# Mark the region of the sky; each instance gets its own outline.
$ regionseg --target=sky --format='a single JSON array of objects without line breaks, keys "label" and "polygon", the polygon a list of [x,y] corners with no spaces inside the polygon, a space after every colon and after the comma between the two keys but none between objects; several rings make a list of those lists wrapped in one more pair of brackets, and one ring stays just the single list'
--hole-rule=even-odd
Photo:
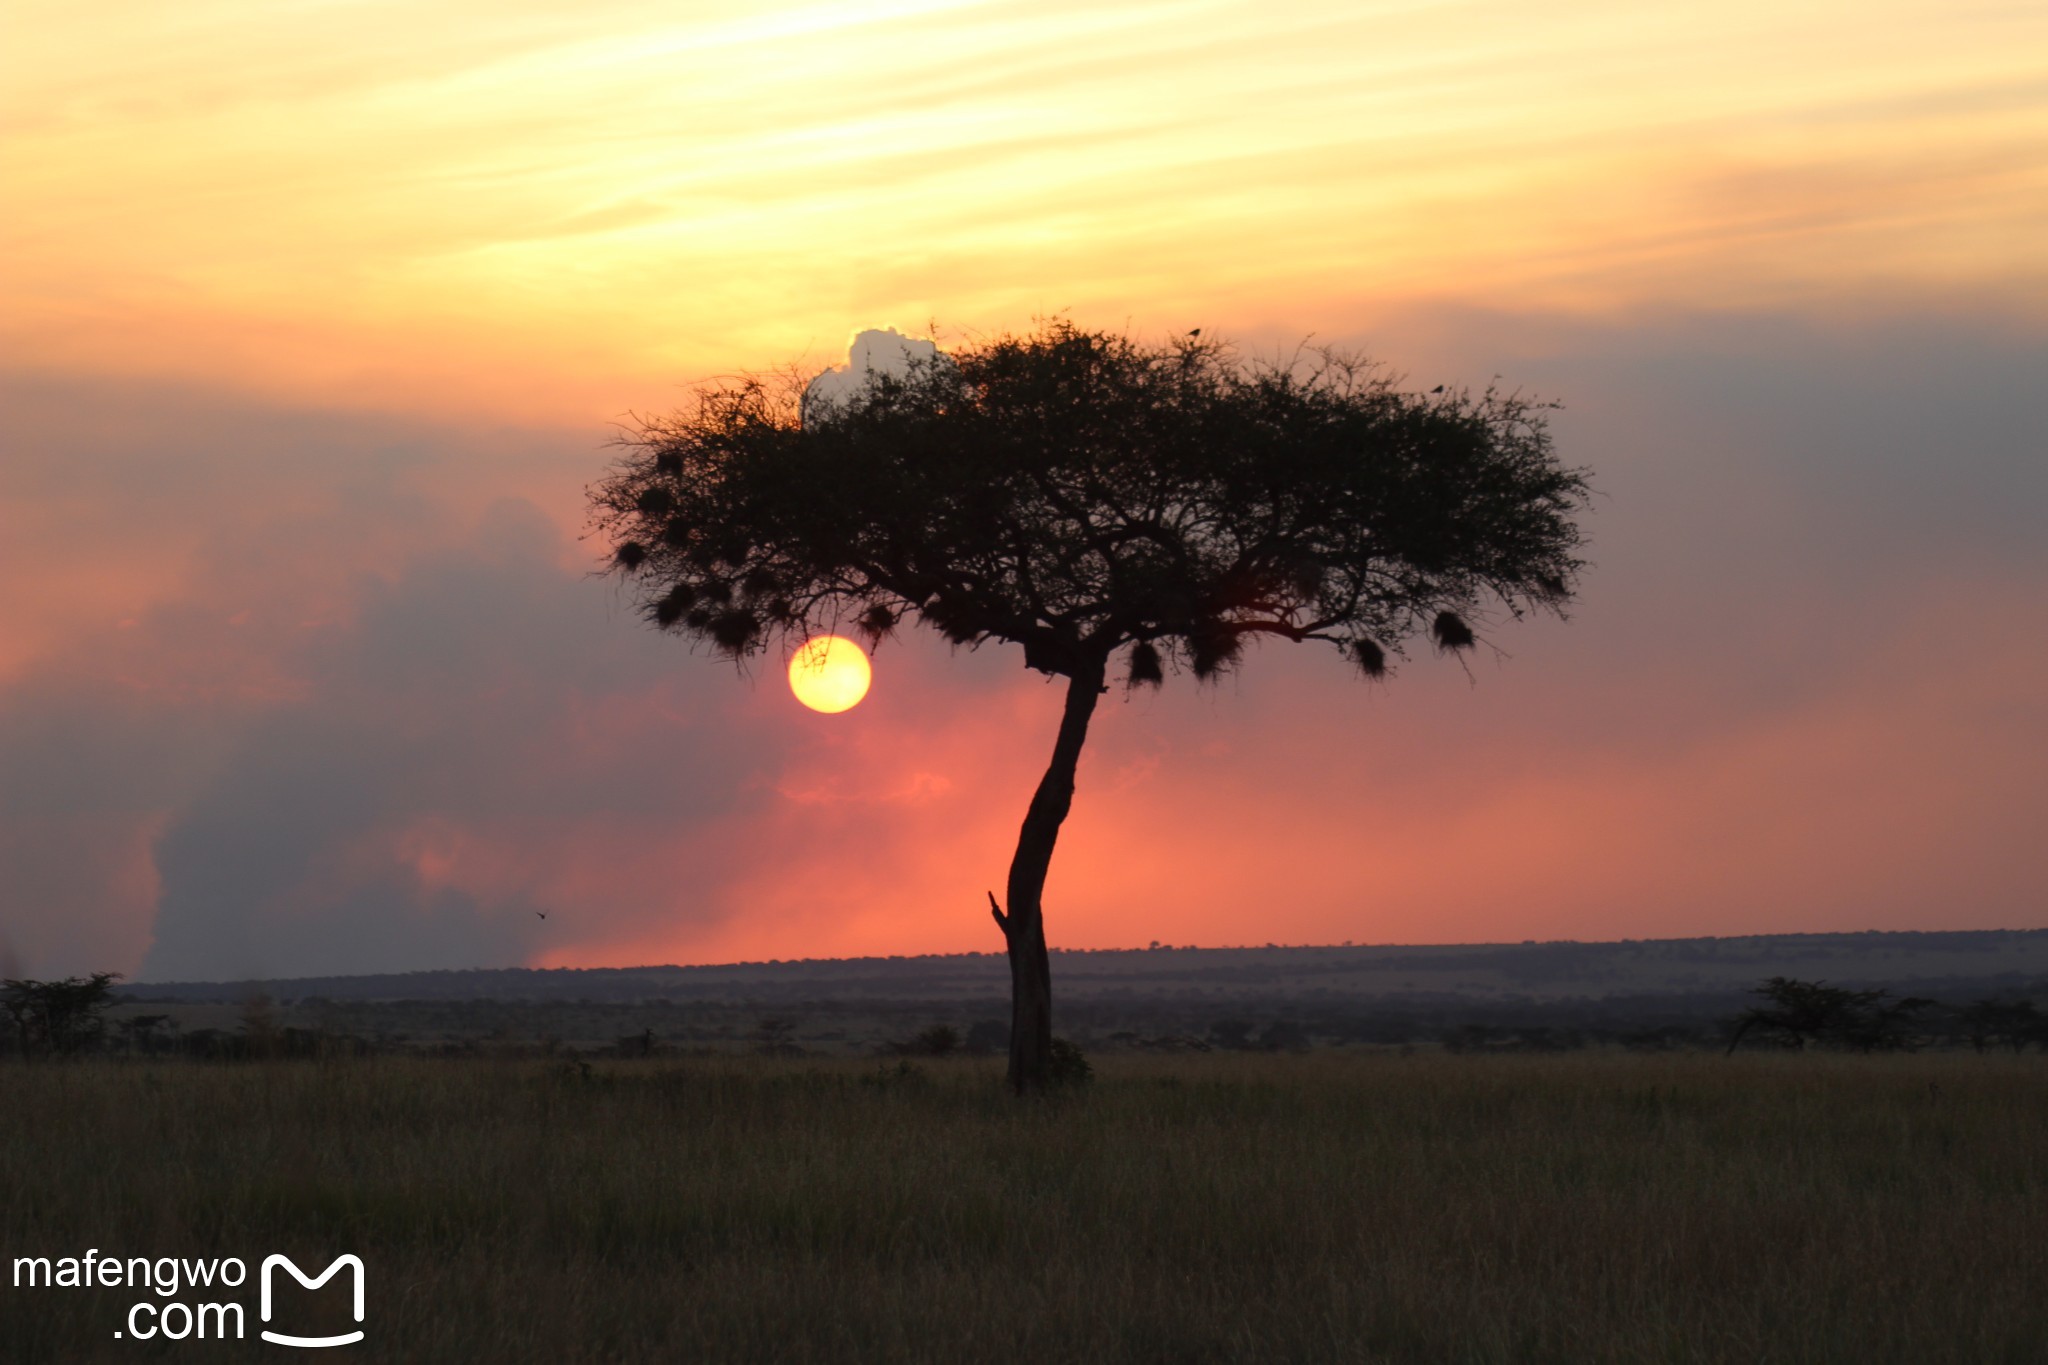
[{"label": "sky", "polygon": [[2048,416],[2048,11],[2037,4],[1769,3],[1010,4],[290,3],[19,0],[0,57],[0,957],[6,975],[112,970],[159,981],[509,965],[581,966],[999,950],[986,910],[1056,725],[1060,697],[1009,648],[956,651],[926,635],[882,647],[869,700],[838,717],[799,708],[772,658],[741,671],[648,630],[597,566],[583,501],[621,427],[722,374],[843,364],[857,331],[892,326],[952,344],[1058,316],[1161,338],[1198,326],[1259,356],[1312,340],[1369,351],[1418,388],[1493,381],[1552,399],[1560,455],[1593,471],[1590,567],[1571,619],[1503,626],[1466,666],[1420,649],[1372,686],[1320,651],[1269,645],[1222,683],[1114,698],[1099,712],[1046,894],[1054,946],[1639,938],[1788,931],[2048,926]]}]

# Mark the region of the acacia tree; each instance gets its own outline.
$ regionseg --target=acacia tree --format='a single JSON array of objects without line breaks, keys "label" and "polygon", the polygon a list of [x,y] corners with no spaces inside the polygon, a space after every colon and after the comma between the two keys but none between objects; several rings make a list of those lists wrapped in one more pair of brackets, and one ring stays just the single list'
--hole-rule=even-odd
[{"label": "acacia tree", "polygon": [[1749,1008],[1733,1020],[1735,1026],[1725,1055],[1731,1055],[1749,1032],[1758,1028],[1795,1050],[1803,1050],[1808,1042],[1829,1042],[1863,1052],[1911,1049],[1915,1042],[1908,1030],[1926,1012],[1939,1006],[1935,1001],[1915,996],[1897,1000],[1885,989],[1851,990],[1777,975],[1750,992],[1767,1003]]},{"label": "acacia tree", "polygon": [[1045,1084],[1052,1054],[1050,974],[1040,898],[1093,711],[1118,670],[1127,686],[1160,686],[1169,670],[1205,681],[1235,666],[1255,638],[1324,643],[1373,680],[1420,634],[1448,652],[1473,646],[1476,624],[1567,604],[1578,573],[1587,476],[1555,458],[1540,404],[1500,391],[1404,393],[1378,368],[1326,351],[1261,365],[1193,335],[1158,345],[1056,321],[911,364],[903,375],[874,373],[849,398],[806,402],[801,385],[746,378],[700,389],[691,410],[641,424],[609,477],[592,488],[593,522],[651,622],[739,658],[832,629],[878,641],[912,618],[956,644],[1017,643],[1027,667],[1068,681],[1051,760],[1029,803],[1008,873],[1006,903],[989,902],[1007,946],[1013,998],[1009,1083],[1021,1093]]},{"label": "acacia tree", "polygon": [[112,1002],[112,983],[119,979],[120,973],[94,973],[87,977],[70,977],[53,982],[11,978],[0,982],[0,1008],[13,1024],[24,1060],[39,1050],[62,1056],[98,1046],[104,1032],[104,1011]]}]

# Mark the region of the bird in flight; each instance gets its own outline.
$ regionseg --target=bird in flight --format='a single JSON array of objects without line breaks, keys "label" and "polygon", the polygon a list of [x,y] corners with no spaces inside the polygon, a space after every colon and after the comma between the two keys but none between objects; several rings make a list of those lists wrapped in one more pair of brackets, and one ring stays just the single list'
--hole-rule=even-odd
[{"label": "bird in flight", "polygon": [[536,911],[538,917],[544,920],[547,918],[546,912]]},{"label": "bird in flight", "polygon": [[1445,386],[1440,384],[1431,390],[1431,394],[1442,394],[1445,390]]},{"label": "bird in flight", "polygon": [[1202,330],[1199,326],[1189,331],[1188,336],[1192,338],[1200,336]]}]

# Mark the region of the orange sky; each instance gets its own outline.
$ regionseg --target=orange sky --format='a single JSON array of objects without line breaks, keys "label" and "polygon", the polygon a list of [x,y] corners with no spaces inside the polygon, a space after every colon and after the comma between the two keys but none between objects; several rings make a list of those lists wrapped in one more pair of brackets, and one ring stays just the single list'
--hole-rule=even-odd
[{"label": "orange sky", "polygon": [[1279,335],[1347,329],[1395,301],[1448,299],[1518,309],[1856,305],[1871,289],[1972,295],[2037,315],[2048,296],[2048,167],[2048,19],[2037,4],[1830,3],[1651,6],[1624,3],[1042,4],[913,3],[726,8],[616,3],[66,4],[31,0],[13,8],[4,60],[6,358],[24,366],[186,378],[333,401],[581,420],[661,397],[678,378],[835,352],[852,326],[882,321],[986,329],[1066,307],[1088,318],[1207,323]]},{"label": "orange sky", "polygon": [[2022,756],[2048,735],[2038,389],[2048,312],[2048,11],[2037,4],[1221,4],[878,4],[727,8],[625,3],[24,4],[0,47],[0,370],[8,426],[0,524],[0,955],[36,970],[151,969],[186,975],[519,960],[584,963],[996,947],[975,899],[999,874],[1051,726],[1048,694],[1011,661],[917,645],[881,657],[872,701],[828,719],[640,631],[574,540],[611,418],[672,403],[699,377],[797,360],[821,369],[866,325],[986,333],[1053,311],[1155,334],[1199,326],[1261,348],[1316,337],[1366,345],[1429,382],[1508,378],[1566,398],[1559,439],[1596,472],[1595,567],[1578,620],[1504,635],[1512,659],[1465,674],[1428,657],[1369,694],[1312,660],[1267,651],[1221,690],[1106,709],[1050,888],[1056,944],[1471,939],[2048,922],[2048,880],[2023,821],[2048,795]]}]

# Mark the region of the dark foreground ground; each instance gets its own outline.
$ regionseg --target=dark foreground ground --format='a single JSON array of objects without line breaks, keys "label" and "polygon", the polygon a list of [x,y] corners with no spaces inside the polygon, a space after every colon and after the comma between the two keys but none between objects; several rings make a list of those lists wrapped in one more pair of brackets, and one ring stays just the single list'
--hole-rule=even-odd
[{"label": "dark foreground ground", "polygon": [[1105,1057],[1094,1085],[1043,1104],[1009,1100],[990,1061],[423,1059],[208,1064],[179,1061],[6,1065],[0,1186],[6,1256],[240,1256],[251,1272],[241,1290],[182,1290],[181,1302],[242,1302],[247,1340],[115,1340],[141,1290],[0,1287],[0,1360],[21,1361],[295,1358],[257,1336],[256,1267],[277,1250],[313,1273],[346,1250],[366,1263],[366,1341],[318,1358],[397,1361],[922,1361],[1855,1362],[2044,1362],[2048,1340],[2048,1056],[1634,1054],[1602,1050],[1555,1056],[1374,1052]]}]

